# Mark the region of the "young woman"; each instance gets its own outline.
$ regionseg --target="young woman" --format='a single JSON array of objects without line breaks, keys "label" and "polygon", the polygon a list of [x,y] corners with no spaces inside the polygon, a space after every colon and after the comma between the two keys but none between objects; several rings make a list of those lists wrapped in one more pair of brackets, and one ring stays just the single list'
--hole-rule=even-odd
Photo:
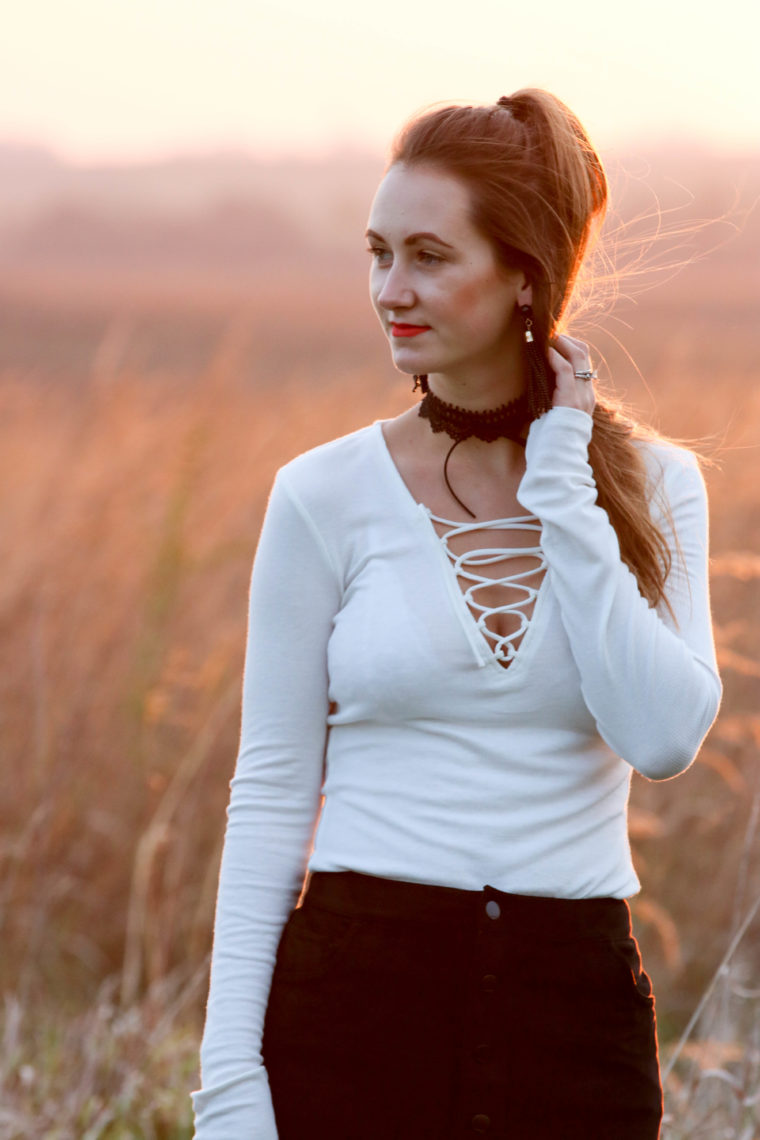
[{"label": "young woman", "polygon": [[399,370],[414,377],[423,401],[404,413],[312,450],[280,469],[274,484],[253,569],[240,744],[222,862],[202,1068],[203,1088],[193,1094],[198,1140],[446,1140],[478,1134],[514,1140],[656,1140],[662,1109],[652,989],[632,934],[627,898],[639,889],[627,838],[626,807],[632,771],[654,780],[671,778],[689,766],[717,712],[720,695],[708,606],[706,505],[703,481],[693,455],[632,428],[609,404],[597,400],[587,345],[563,333],[562,317],[608,193],[603,168],[578,120],[557,98],[526,89],[487,107],[451,107],[425,114],[402,132],[373,204],[368,228],[372,300]]}]

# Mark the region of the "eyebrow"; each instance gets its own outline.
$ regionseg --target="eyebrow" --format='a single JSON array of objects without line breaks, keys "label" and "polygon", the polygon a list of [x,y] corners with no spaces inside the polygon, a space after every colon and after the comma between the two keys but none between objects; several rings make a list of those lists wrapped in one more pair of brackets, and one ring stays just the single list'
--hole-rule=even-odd
[{"label": "eyebrow", "polygon": [[[433,232],[417,232],[407,236],[404,240],[404,245],[410,246],[420,241],[433,241],[447,248],[453,249],[455,247],[441,238]],[[368,238],[383,242],[386,240],[375,231],[368,229],[365,235]]]}]

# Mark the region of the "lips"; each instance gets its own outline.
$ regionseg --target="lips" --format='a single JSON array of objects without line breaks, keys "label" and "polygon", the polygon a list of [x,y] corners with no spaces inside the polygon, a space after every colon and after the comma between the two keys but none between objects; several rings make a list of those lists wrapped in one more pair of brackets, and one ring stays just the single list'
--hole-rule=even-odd
[{"label": "lips", "polygon": [[411,337],[419,335],[429,330],[430,326],[415,325],[403,323],[392,322],[390,327],[392,336],[397,337]]}]

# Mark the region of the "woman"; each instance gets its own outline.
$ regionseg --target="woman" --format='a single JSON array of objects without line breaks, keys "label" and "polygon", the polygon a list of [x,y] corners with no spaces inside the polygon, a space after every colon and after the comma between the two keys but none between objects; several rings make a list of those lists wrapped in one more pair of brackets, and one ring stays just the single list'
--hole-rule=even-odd
[{"label": "woman", "polygon": [[[561,320],[594,228],[603,217],[608,189],[601,164],[576,117],[545,91],[524,90],[489,107],[454,107],[423,115],[404,130],[370,210],[371,296],[397,366],[424,392],[420,406],[308,452],[282,468],[275,480],[252,575],[241,741],[222,861],[207,1021],[202,1050],[203,1089],[194,1094],[198,1140],[420,1140],[486,1135],[534,1140],[655,1140],[662,1110],[652,990],[632,935],[627,898],[638,889],[625,826],[632,770],[652,779],[669,779],[689,766],[717,712],[720,695],[707,601],[705,489],[693,455],[633,429],[596,395],[587,347],[561,332]],[[310,875],[303,905],[295,908],[308,864]],[[322,790],[326,799],[309,858]]]}]

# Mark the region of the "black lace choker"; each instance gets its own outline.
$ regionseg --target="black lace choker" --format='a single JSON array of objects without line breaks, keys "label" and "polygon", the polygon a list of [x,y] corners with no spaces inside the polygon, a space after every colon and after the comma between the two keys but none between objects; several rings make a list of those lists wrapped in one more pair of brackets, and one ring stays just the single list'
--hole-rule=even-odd
[{"label": "black lace choker", "polygon": [[525,447],[524,430],[531,418],[528,398],[525,393],[495,409],[480,411],[472,411],[443,401],[428,388],[427,376],[414,376],[415,381],[414,390],[420,388],[424,394],[418,410],[419,416],[428,420],[434,433],[446,432],[454,442],[448,452],[444,464],[444,478],[448,489],[455,500],[472,518],[477,517],[456,495],[449,481],[447,469],[450,457],[457,445],[466,439],[473,437],[489,443],[499,438],[508,438]]}]

